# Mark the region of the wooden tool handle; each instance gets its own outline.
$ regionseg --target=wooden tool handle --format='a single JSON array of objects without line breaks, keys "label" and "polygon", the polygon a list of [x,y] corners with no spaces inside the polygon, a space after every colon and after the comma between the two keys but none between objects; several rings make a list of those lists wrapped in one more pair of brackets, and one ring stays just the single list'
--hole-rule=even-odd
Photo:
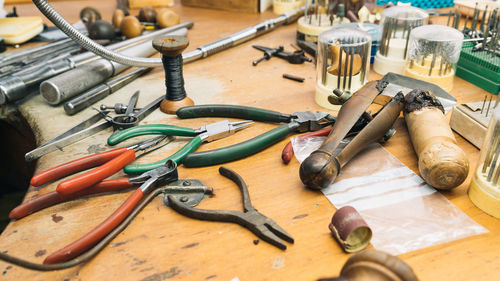
[{"label": "wooden tool handle", "polygon": [[405,96],[406,102],[404,111],[406,123],[413,146],[418,157],[418,165],[421,176],[427,183],[436,188],[446,190],[454,188],[461,184],[467,177],[469,169],[469,165],[467,157],[461,148],[456,145],[456,141],[443,112],[441,104],[433,95],[426,91],[414,90]]}]

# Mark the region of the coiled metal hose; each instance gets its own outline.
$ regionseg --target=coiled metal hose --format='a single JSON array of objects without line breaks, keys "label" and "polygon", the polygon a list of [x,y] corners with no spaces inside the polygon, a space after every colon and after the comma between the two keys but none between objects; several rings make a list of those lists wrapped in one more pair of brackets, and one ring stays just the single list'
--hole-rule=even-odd
[{"label": "coiled metal hose", "polygon": [[81,33],[69,23],[45,0],[31,0],[45,16],[68,36],[80,44],[83,48],[107,59],[121,64],[140,67],[152,67],[161,66],[162,62],[160,58],[142,58],[125,56],[109,50],[94,42],[89,38]]}]

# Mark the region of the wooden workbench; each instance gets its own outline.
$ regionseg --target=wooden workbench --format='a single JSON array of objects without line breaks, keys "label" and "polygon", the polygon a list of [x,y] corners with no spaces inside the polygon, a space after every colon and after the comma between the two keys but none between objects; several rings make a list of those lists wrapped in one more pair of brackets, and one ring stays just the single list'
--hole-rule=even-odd
[{"label": "wooden workbench", "polygon": [[[295,243],[283,251],[264,242],[254,245],[255,235],[238,225],[193,220],[182,216],[162,204],[162,198],[157,198],[144,209],[126,230],[116,237],[105,249],[89,262],[70,269],[53,272],[37,272],[0,262],[0,280],[230,280],[237,276],[240,280],[314,280],[318,278],[336,276],[349,255],[344,253],[330,235],[328,224],[335,209],[322,193],[305,189],[298,176],[299,163],[294,158],[288,166],[281,163],[281,151],[287,139],[254,156],[224,165],[238,172],[248,183],[252,200],[259,211],[273,219],[295,237]],[[293,65],[276,58],[253,67],[250,62],[263,54],[251,48],[252,44],[271,46],[284,45],[287,50],[295,40],[296,27],[292,23],[239,46],[185,66],[184,75],[188,94],[197,104],[220,103],[256,106],[288,113],[309,110],[322,110],[314,101],[315,68],[313,64]],[[451,202],[477,222],[488,229],[488,233],[404,254],[399,256],[410,265],[421,280],[500,280],[500,221],[482,212],[471,203],[466,193],[470,179],[470,175],[464,184],[450,192],[442,192]],[[126,199],[129,191],[99,196],[93,196],[48,208],[18,221],[11,222],[0,237],[0,250],[12,255],[40,263],[49,254],[80,237],[102,221]],[[188,51],[274,16],[271,12],[255,15],[183,7],[177,2],[174,10],[180,13],[182,20],[193,20],[195,25],[188,35],[191,42]],[[34,130],[40,144],[95,113],[89,109],[73,117],[66,116],[62,108],[47,106],[40,97],[35,97],[22,104],[19,108]],[[241,209],[240,193],[233,183],[218,174],[218,166],[193,169],[179,167],[180,178],[195,178],[214,188],[216,196],[203,201],[199,207],[210,209]],[[107,130],[59,151],[48,154],[38,161],[37,171],[89,154],[110,149],[104,143],[112,130]],[[139,106],[146,104],[164,92],[163,70],[159,68],[107,98],[103,103],[125,102],[135,90],[141,90]],[[384,147],[418,174],[416,158],[410,143],[404,122],[401,117],[396,124],[397,133]],[[52,4],[69,19],[76,21],[80,9],[87,5],[98,7],[108,21],[115,6],[114,1],[59,1]],[[248,139],[277,126],[272,124],[257,123],[252,127],[227,138],[203,145],[199,150],[213,149]],[[458,78],[451,93],[460,102],[481,101],[486,92]],[[219,119],[209,118],[182,120],[158,112],[150,115],[143,123],[165,123],[195,128]],[[142,163],[161,159],[185,143],[181,140],[137,161]],[[471,174],[475,167],[479,151],[458,135],[458,143],[470,158]],[[57,182],[40,188],[30,187],[25,200],[55,189]],[[33,5],[17,5],[19,15],[39,15]],[[280,78],[284,72],[306,77],[304,84]],[[376,80],[379,76],[372,72],[369,77]]]}]

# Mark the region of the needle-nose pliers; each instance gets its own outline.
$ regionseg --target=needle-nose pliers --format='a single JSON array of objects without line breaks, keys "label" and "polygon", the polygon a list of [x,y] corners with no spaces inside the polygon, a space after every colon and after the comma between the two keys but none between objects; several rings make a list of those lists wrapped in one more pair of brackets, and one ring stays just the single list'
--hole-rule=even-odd
[{"label": "needle-nose pliers", "polygon": [[201,220],[228,222],[236,223],[250,230],[260,238],[265,241],[283,250],[287,248],[286,244],[281,239],[294,244],[294,238],[283,229],[273,220],[258,212],[252,204],[250,198],[247,186],[242,177],[230,169],[225,167],[219,167],[220,174],[230,179],[237,184],[242,194],[243,207],[244,212],[229,210],[207,210],[190,207],[180,201],[171,195],[167,196],[169,202],[169,206],[180,214],[193,218]]},{"label": "needle-nose pliers", "polygon": [[177,110],[176,114],[180,119],[203,117],[222,117],[248,119],[256,121],[279,123],[286,123],[272,130],[244,142],[229,146],[213,150],[192,153],[186,156],[183,160],[183,165],[187,167],[196,167],[220,164],[240,159],[256,153],[268,147],[281,140],[291,133],[300,133],[320,130],[324,127],[335,123],[335,118],[328,113],[320,112],[313,113],[309,111],[286,114],[270,110],[252,107],[235,105],[212,104],[210,105],[200,105],[183,107]]},{"label": "needle-nose pliers", "polygon": [[198,129],[194,129],[164,124],[160,124],[142,125],[123,130],[111,136],[107,142],[111,146],[133,137],[144,135],[151,135],[156,134],[174,136],[182,136],[193,137],[190,141],[179,150],[173,154],[166,158],[153,163],[129,165],[124,168],[125,173],[130,174],[135,174],[154,169],[163,165],[166,161],[170,159],[180,164],[184,157],[199,147],[204,142],[209,142],[226,137],[250,126],[253,122],[246,120],[245,121],[231,122],[225,120],[204,126]]}]

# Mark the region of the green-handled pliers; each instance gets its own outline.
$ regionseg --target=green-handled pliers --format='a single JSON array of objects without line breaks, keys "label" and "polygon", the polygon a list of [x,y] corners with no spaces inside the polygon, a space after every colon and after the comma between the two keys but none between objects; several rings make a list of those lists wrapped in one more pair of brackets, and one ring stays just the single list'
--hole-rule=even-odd
[{"label": "green-handled pliers", "polygon": [[142,173],[160,167],[168,160],[172,160],[180,165],[184,157],[194,151],[204,142],[209,142],[226,137],[250,126],[253,122],[247,120],[236,122],[231,122],[225,120],[201,127],[197,129],[186,128],[173,125],[159,124],[143,125],[130,128],[121,131],[108,138],[107,143],[112,146],[130,138],[143,135],[159,135],[180,136],[193,137],[190,141],[179,150],[165,159],[155,162],[147,164],[138,164],[128,165],[124,167],[124,172],[128,174],[133,174]]},{"label": "green-handled pliers", "polygon": [[192,153],[186,156],[182,161],[183,165],[187,167],[196,167],[214,165],[232,161],[240,159],[256,153],[268,147],[281,140],[291,133],[295,132],[299,133],[319,130],[320,129],[335,122],[335,118],[328,113],[320,112],[314,113],[309,111],[286,114],[274,111],[252,107],[233,105],[211,104],[213,105],[203,105],[189,106],[178,109],[176,113],[179,118],[216,117],[238,118],[258,121],[278,123],[286,123],[272,130],[244,142],[218,149]]}]

